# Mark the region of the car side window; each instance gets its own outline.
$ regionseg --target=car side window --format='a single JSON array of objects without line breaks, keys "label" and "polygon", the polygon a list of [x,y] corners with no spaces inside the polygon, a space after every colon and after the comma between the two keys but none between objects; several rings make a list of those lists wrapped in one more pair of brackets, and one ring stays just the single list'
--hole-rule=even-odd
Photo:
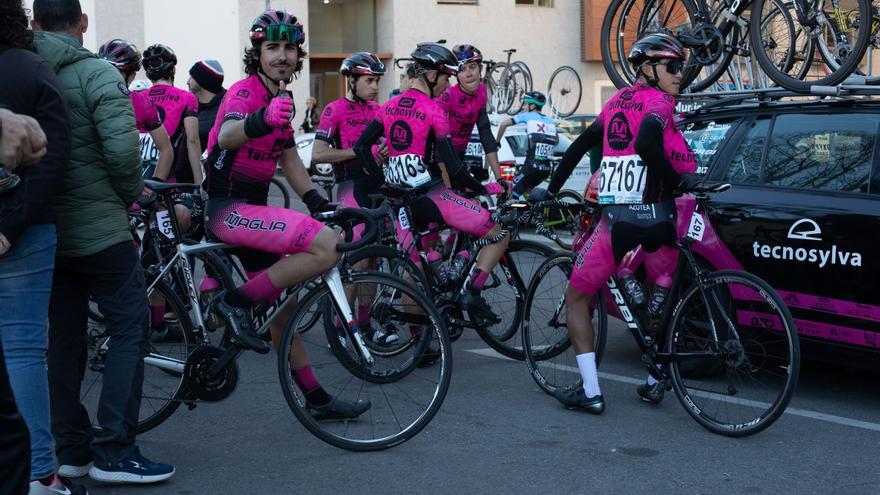
[{"label": "car side window", "polygon": [[768,134],[770,118],[764,117],[751,121],[750,128],[738,148],[731,161],[724,180],[736,184],[759,184],[761,180],[761,162]]},{"label": "car side window", "polygon": [[778,116],[774,124],[763,175],[763,184],[781,187],[844,192],[868,192],[868,182],[873,160],[873,155],[880,116],[868,114],[849,113],[845,114],[818,115],[791,114]]},{"label": "car side window", "polygon": [[689,146],[696,156],[697,162],[696,175],[701,176],[707,174],[709,170],[709,166],[718,150],[734,127],[738,119],[721,119],[686,123],[682,127],[682,132]]}]

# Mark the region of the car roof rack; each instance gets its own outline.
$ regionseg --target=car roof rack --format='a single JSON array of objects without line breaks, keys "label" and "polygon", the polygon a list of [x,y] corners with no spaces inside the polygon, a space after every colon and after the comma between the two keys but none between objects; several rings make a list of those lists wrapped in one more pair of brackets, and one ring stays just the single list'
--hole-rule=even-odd
[{"label": "car roof rack", "polygon": [[880,77],[851,76],[839,86],[812,86],[808,92],[793,91],[778,87],[749,90],[743,90],[716,92],[688,93],[680,94],[677,98],[684,111],[699,112],[736,105],[743,103],[766,104],[786,98],[807,98],[812,97],[819,101],[834,101],[828,99],[851,100],[855,97],[880,97]]}]

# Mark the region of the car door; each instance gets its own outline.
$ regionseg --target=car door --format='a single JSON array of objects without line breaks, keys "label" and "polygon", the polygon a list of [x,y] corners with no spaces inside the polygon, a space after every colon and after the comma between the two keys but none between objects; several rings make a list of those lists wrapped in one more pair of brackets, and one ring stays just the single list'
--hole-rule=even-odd
[{"label": "car door", "polygon": [[709,208],[710,221],[719,237],[743,268],[765,279],[781,293],[796,317],[801,334],[860,346],[879,347],[874,330],[880,320],[880,257],[880,196],[870,186],[877,154],[880,114],[835,111],[822,113],[789,113],[760,116],[749,124],[725,168],[713,171],[712,177],[734,184],[731,190],[714,198]]}]

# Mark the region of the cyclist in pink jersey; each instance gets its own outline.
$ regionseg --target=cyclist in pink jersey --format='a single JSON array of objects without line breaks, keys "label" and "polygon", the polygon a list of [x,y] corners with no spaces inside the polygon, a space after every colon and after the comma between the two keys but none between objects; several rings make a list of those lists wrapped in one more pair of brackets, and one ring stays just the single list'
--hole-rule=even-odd
[{"label": "cyclist in pink jersey", "polygon": [[176,153],[176,158],[170,178],[174,178],[175,182],[202,183],[201,150],[198,129],[198,101],[191,92],[173,86],[176,71],[177,57],[171,48],[161,44],[155,44],[147,48],[142,55],[146,75],[153,85],[147,92],[150,99],[160,110],[164,125],[170,136]]},{"label": "cyclist in pink jersey", "polygon": [[[151,178],[155,175],[166,177],[171,168],[174,156],[174,151],[168,133],[162,125],[161,118],[156,108],[143,92],[130,92],[136,124],[140,137],[141,151],[145,177]],[[98,50],[97,57],[109,62],[119,70],[125,82],[125,87],[120,87],[121,92],[128,92],[128,86],[134,79],[137,73],[141,68],[141,54],[135,45],[122,39],[113,39],[103,44]]]},{"label": "cyclist in pink jersey", "polygon": [[[163,121],[163,125],[169,133],[175,152],[175,159],[169,175],[165,177],[156,175],[161,180],[183,183],[202,183],[202,177],[200,141],[198,134],[198,100],[188,91],[174,87],[173,83],[176,72],[177,57],[171,48],[161,44],[156,44],[148,47],[143,53],[144,67],[146,75],[153,85],[146,92],[151,101],[158,108]],[[191,227],[191,211],[194,205],[190,198],[175,205],[175,210],[180,227],[185,233]]]},{"label": "cyclist in pink jersey", "polygon": [[[347,89],[344,97],[327,104],[321,116],[316,132],[312,156],[312,160],[318,163],[333,163],[337,185],[337,201],[346,207],[371,207],[369,194],[377,193],[383,182],[381,177],[367,174],[363,165],[352,150],[352,146],[375,116],[379,109],[379,105],[375,101],[377,97],[380,78],[385,74],[385,66],[374,54],[367,52],[359,52],[346,57],[341,66],[340,73],[346,80]],[[379,155],[380,161],[384,161],[387,156],[387,146],[375,146],[374,153]],[[360,226],[354,231],[357,239],[364,227]]]},{"label": "cyclist in pink jersey", "polygon": [[[692,184],[697,161],[674,122],[675,95],[679,93],[685,56],[684,48],[678,40],[667,34],[658,33],[646,36],[634,44],[628,57],[639,77],[633,86],[619,90],[607,103],[598,117],[567,150],[548,187],[550,195],[557,192],[585,152],[602,142],[602,160],[600,169],[598,201],[603,207],[600,220],[576,257],[566,297],[569,331],[584,386],[572,389],[559,388],[554,395],[565,407],[582,409],[595,414],[603,413],[604,403],[596,373],[592,323],[588,317],[591,299],[599,292],[627,252],[640,245],[646,250],[646,266],[655,286],[650,302],[642,295],[642,305],[647,301],[649,314],[656,317],[662,308],[677,261],[677,252],[669,244],[676,239],[676,212],[674,197]],[[639,395],[646,401],[657,403],[662,400],[664,385],[650,375],[647,383],[638,388]],[[541,199],[532,190],[531,199]]]},{"label": "cyclist in pink jersey", "polygon": [[[410,89],[382,106],[376,119],[370,123],[354,146],[355,153],[360,157],[369,173],[384,176],[384,180],[389,183],[417,188],[424,192],[411,205],[415,224],[426,225],[432,222],[443,223],[453,228],[490,241],[480,252],[476,269],[470,279],[469,288],[462,296],[462,303],[473,319],[488,327],[501,321],[480,295],[490,273],[505,251],[509,239],[508,232],[492,220],[489,212],[477,202],[465,198],[453,192],[443,179],[462,190],[468,189],[479,194],[486,194],[486,188],[469,174],[454,150],[447,114],[434,98],[446,89],[449,77],[457,73],[458,61],[450,49],[435,43],[422,43],[411,53],[415,76]],[[384,136],[388,145],[389,161],[381,170],[372,153],[371,146]],[[413,250],[411,233],[398,222],[398,240],[406,250]]]},{"label": "cyclist in pink jersey", "polygon": [[[208,140],[207,181],[208,201],[206,219],[209,235],[221,241],[241,247],[235,252],[250,277],[242,287],[220,293],[213,301],[212,311],[223,319],[241,345],[261,353],[269,352],[269,348],[252,326],[254,305],[273,303],[284,289],[310,279],[331,269],[340,258],[335,248],[339,238],[335,232],[311,217],[288,209],[267,206],[268,189],[278,163],[292,187],[312,212],[323,211],[329,204],[316,190],[296,150],[291,123],[295,111],[291,94],[285,88],[295,74],[301,70],[306,53],[302,46],[305,40],[304,29],[294,16],[284,10],[267,10],[253,21],[250,32],[251,46],[245,51],[244,66],[248,77],[232,85],[224,97]],[[294,345],[290,356],[293,377],[306,393],[307,404],[318,417],[332,419],[357,417],[371,407],[370,401],[347,402],[332,397],[320,386],[301,345]],[[271,328],[272,340],[278,345],[286,318],[283,314]]]},{"label": "cyclist in pink jersey", "polygon": [[[496,181],[507,190],[507,184],[501,177],[501,172],[497,150],[497,143],[492,133],[487,111],[488,95],[486,85],[481,81],[482,57],[480,50],[469,44],[458,44],[452,50],[460,64],[457,76],[458,84],[449,87],[439,98],[439,103],[449,115],[449,124],[453,146],[460,159],[464,162],[468,147],[477,148],[470,154],[477,155],[484,155],[492,170]],[[475,124],[479,130],[480,145],[470,146],[470,140]]]}]

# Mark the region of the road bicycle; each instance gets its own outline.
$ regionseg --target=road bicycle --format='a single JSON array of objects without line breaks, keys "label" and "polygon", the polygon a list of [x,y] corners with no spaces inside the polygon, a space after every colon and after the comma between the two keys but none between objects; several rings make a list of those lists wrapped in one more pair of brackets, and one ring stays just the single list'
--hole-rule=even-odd
[{"label": "road bicycle", "polygon": [[392,216],[386,224],[394,221],[401,222],[414,238],[409,252],[397,247],[397,239],[391,232],[387,232],[385,243],[366,247],[349,255],[345,260],[352,264],[370,262],[381,265],[385,270],[416,285],[433,301],[444,318],[445,325],[453,341],[460,337],[465,329],[473,329],[494,350],[508,357],[523,360],[523,354],[517,337],[524,309],[524,296],[527,285],[536,267],[556,251],[543,243],[515,238],[515,218],[504,218],[503,210],[496,211],[496,219],[513,232],[507,250],[491,273],[481,293],[497,317],[490,321],[473,317],[462,307],[461,300],[477,262],[479,250],[486,242],[458,232],[448,241],[439,258],[431,257],[431,250],[423,247],[423,241],[448,228],[442,225],[428,226],[415,224],[412,220],[414,216],[410,204],[421,192],[410,188],[388,184],[382,187],[382,191],[392,206]]},{"label": "road bicycle", "polygon": [[[728,184],[700,185],[688,192],[695,193],[696,205],[689,223],[688,233],[675,244],[680,254],[672,288],[659,317],[651,319],[644,307],[636,307],[617,274],[608,279],[606,290],[594,297],[589,316],[593,323],[597,363],[601,360],[607,334],[608,304],[615,310],[636,341],[645,368],[668,389],[672,388],[684,408],[700,425],[717,434],[739,437],[758,433],[772,424],[785,410],[794,392],[799,374],[800,356],[797,329],[787,306],[771,286],[755,275],[739,270],[712,271],[701,266],[692,254],[691,245],[701,239],[705,228],[705,207],[711,195],[730,189]],[[571,254],[560,254],[548,259],[538,270],[529,287],[522,336],[528,370],[541,389],[550,395],[559,387],[582,387],[568,336],[565,294],[574,259]],[[598,223],[599,215],[594,215],[593,228]]]},{"label": "road bicycle", "polygon": [[[255,308],[253,326],[269,341],[271,324],[295,305],[278,343],[278,368],[284,396],[297,419],[316,437],[335,446],[352,450],[377,450],[394,446],[414,436],[430,422],[444,400],[451,375],[451,350],[442,318],[429,300],[415,288],[387,274],[345,271],[335,268],[317,279],[286,290],[275,303]],[[224,338],[212,346],[209,324],[211,301],[202,299],[195,281],[194,259],[203,259],[222,288],[231,289],[237,284],[224,263],[216,262],[216,257],[235,246],[211,242],[198,244],[176,243],[173,256],[160,265],[147,290],[149,297],[162,296],[167,308],[176,315],[180,340],[153,343],[144,359],[145,373],[139,432],[158,426],[183,403],[192,409],[199,402],[216,402],[229,396],[237,386],[239,372],[236,362],[243,350],[232,338]],[[309,403],[293,374],[291,355],[304,352],[327,393],[338,400],[370,402],[371,407],[357,418],[331,422],[321,408]],[[361,248],[374,240],[378,230],[376,219],[387,215],[387,206],[373,210],[343,209],[317,215],[322,221],[348,230],[362,223],[367,227],[359,242],[337,244],[337,250],[347,252]],[[373,353],[363,337],[365,329],[372,326],[416,333],[408,353],[389,357]],[[89,389],[100,388],[100,375],[113,339],[103,334],[91,340],[86,380]],[[355,320],[342,286],[359,288],[359,292],[375,294],[365,320]],[[306,333],[308,321],[328,303],[343,317],[341,324]],[[187,185],[147,183],[167,201],[172,201],[175,190]],[[414,367],[426,352],[430,341],[439,365],[423,370]],[[171,215],[174,232],[180,231]]]},{"label": "road bicycle", "polygon": [[520,102],[522,95],[532,90],[532,75],[530,70],[524,62],[518,61],[511,61],[512,55],[518,51],[514,48],[503,50],[507,55],[505,63],[488,59],[483,61],[485,71],[482,80],[486,85],[489,98],[489,104],[490,112],[501,114],[506,113],[514,115],[520,112],[523,106]]}]

